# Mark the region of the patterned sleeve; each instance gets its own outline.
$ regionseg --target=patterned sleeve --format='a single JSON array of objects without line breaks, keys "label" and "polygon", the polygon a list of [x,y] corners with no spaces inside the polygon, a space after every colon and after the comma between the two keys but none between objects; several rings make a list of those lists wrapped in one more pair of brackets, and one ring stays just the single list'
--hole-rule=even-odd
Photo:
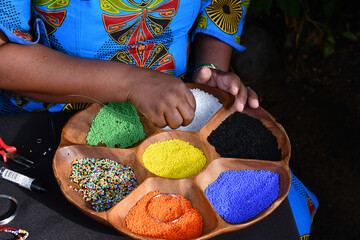
[{"label": "patterned sleeve", "polygon": [[48,46],[46,31],[43,22],[39,19],[31,20],[31,0],[0,0],[0,29],[8,38],[10,42],[12,42],[27,45],[38,43],[38,42]]},{"label": "patterned sleeve", "polygon": [[240,43],[240,38],[242,31],[246,12],[249,6],[250,0],[203,0],[202,3],[201,9],[196,21],[194,29],[192,33],[192,40],[197,33],[202,33],[210,35],[217,38],[233,47],[240,52],[246,49]]}]

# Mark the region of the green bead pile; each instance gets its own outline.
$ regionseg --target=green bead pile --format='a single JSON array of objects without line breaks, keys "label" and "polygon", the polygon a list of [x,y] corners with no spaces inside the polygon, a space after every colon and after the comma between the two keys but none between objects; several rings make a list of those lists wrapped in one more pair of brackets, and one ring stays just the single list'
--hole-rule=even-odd
[{"label": "green bead pile", "polygon": [[93,210],[97,212],[102,212],[109,209],[124,198],[139,185],[132,169],[114,161],[107,159],[84,158],[75,160],[72,164],[72,172],[70,176],[71,181],[78,184],[80,187],[79,189],[75,188],[73,189],[76,191],[83,194],[83,199],[91,203]]},{"label": "green bead pile", "polygon": [[95,117],[91,125],[90,130],[86,139],[88,144],[94,146],[98,146],[100,142],[100,144],[104,144],[108,147],[126,148],[132,146],[136,143],[145,138],[144,129],[136,109],[130,102],[112,102],[107,105],[101,108],[97,115]]}]

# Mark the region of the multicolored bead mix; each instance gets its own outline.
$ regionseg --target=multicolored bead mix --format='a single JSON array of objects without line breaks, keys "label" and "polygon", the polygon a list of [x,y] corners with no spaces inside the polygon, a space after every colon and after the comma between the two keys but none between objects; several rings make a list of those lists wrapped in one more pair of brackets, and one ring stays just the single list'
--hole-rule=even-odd
[{"label": "multicolored bead mix", "polygon": [[79,193],[83,193],[83,199],[91,203],[93,210],[97,212],[102,212],[109,209],[124,198],[139,185],[132,169],[114,161],[108,159],[84,158],[75,160],[72,164],[72,172],[70,178],[71,181],[78,184],[80,189],[69,186]]}]

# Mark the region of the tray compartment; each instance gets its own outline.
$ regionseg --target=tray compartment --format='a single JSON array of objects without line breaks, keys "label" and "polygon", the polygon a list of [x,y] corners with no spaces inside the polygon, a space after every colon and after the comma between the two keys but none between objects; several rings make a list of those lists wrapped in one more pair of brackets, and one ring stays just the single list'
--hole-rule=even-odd
[{"label": "tray compartment", "polygon": [[125,223],[125,217],[133,206],[146,194],[153,191],[159,191],[162,193],[179,194],[191,202],[193,207],[197,208],[201,214],[204,222],[203,235],[206,235],[212,232],[217,226],[218,222],[215,214],[210,204],[201,190],[196,186],[192,180],[188,179],[171,179],[156,177],[150,178],[145,181],[126,198],[109,211],[109,221],[117,230],[126,234],[135,239],[144,239],[143,235],[142,237],[130,232]]},{"label": "tray compartment", "polygon": [[106,212],[110,210],[102,212],[97,212],[92,209],[91,204],[82,198],[83,194],[77,192],[70,187],[79,188],[78,184],[72,182],[70,179],[72,168],[72,163],[77,159],[88,158],[104,158],[112,160],[133,169],[135,175],[139,185],[148,177],[152,175],[140,164],[138,164],[138,160],[134,151],[126,149],[121,149],[101,147],[97,147],[78,145],[73,145],[60,148],[55,153],[53,164],[53,168],[55,176],[62,192],[67,199],[79,209],[87,215],[106,224],[107,220]]}]

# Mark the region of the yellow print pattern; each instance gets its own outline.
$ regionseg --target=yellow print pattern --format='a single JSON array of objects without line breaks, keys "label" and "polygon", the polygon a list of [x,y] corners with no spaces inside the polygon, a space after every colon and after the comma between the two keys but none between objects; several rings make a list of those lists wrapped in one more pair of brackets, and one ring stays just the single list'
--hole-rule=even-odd
[{"label": "yellow print pattern", "polygon": [[310,238],[310,234],[306,234],[306,235],[301,236],[300,239],[301,240],[309,240]]},{"label": "yellow print pattern", "polygon": [[66,7],[69,5],[70,0],[34,0],[31,2],[35,5],[40,6],[44,6],[48,4],[47,9],[57,9],[61,8]]},{"label": "yellow print pattern", "polygon": [[239,23],[243,15],[243,10],[242,5],[243,1],[235,0],[212,0],[212,4],[205,8],[206,12],[211,21],[220,29],[224,32],[230,34],[234,34],[237,32]]}]

